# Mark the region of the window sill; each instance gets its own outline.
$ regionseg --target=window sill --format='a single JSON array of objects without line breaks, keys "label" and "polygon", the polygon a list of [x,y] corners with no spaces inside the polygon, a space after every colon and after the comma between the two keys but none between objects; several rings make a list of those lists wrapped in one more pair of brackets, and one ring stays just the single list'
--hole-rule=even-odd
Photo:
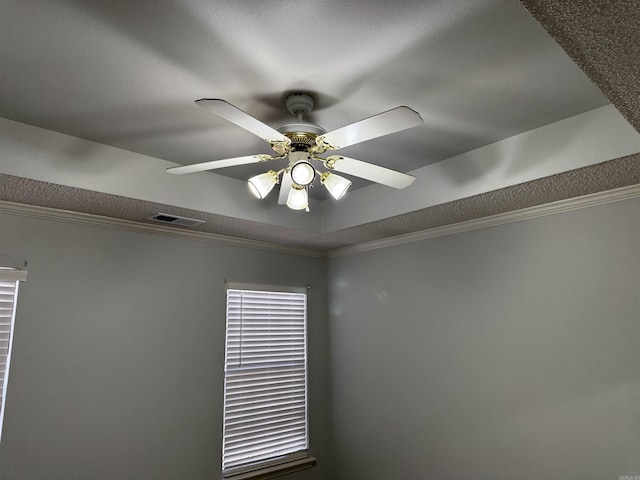
[{"label": "window sill", "polygon": [[250,471],[235,474],[223,475],[223,480],[265,480],[306,469],[313,467],[316,462],[316,458],[309,455],[308,457],[290,461],[276,465],[269,466]]}]

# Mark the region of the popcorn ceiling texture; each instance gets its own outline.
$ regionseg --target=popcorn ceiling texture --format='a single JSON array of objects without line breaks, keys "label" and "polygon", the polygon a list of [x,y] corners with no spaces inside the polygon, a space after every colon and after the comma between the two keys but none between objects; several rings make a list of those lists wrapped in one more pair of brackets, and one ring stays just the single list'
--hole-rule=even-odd
[{"label": "popcorn ceiling texture", "polygon": [[640,132],[640,5],[638,0],[574,0],[570,1],[552,0],[522,0],[523,4],[573,60],[601,90],[635,128]]},{"label": "popcorn ceiling texture", "polygon": [[[7,175],[0,174],[0,200],[92,214],[160,225],[145,218],[159,212],[206,220],[205,224],[189,228],[190,230],[296,246],[325,250],[367,242],[461,222],[565,199],[572,198],[640,183],[640,153],[629,156],[451,202],[351,228],[323,235],[181,208],[119,196]],[[165,228],[181,228],[173,225]]]},{"label": "popcorn ceiling texture", "polygon": [[[286,237],[286,229],[268,224],[250,221],[152,202],[133,199],[126,197],[56,184],[15,176],[0,174],[0,200],[84,213],[163,226],[163,224],[146,219],[152,215],[159,213],[182,216],[206,221],[206,223],[192,227],[166,226],[166,228],[185,228],[190,231],[197,231],[242,238],[246,238],[288,244],[282,237]],[[296,240],[303,246],[312,239],[315,234],[296,230]]]},{"label": "popcorn ceiling texture", "polygon": [[[338,246],[377,240],[384,238],[453,224],[507,212],[604,191],[640,183],[640,154],[633,155],[521,184],[454,201],[389,218],[382,221],[363,225],[323,236],[324,248],[334,248]],[[358,242],[353,242],[354,237],[358,237]]]},{"label": "popcorn ceiling texture", "polygon": [[[285,228],[113,195],[0,174],[0,200],[43,206],[159,225],[144,219],[158,212],[201,219],[208,223],[188,229],[216,234],[324,250],[358,244],[461,222],[640,183],[640,152],[633,155],[467,198],[427,208],[379,221],[323,235]],[[524,5],[638,131],[640,131],[640,12],[638,0],[576,1],[522,0]]]}]

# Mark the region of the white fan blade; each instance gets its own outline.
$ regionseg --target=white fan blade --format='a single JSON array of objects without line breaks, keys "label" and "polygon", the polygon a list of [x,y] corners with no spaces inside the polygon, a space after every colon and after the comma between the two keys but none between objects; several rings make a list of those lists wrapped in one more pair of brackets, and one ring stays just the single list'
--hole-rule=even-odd
[{"label": "white fan blade", "polygon": [[280,143],[289,144],[290,140],[282,134],[276,130],[253,117],[229,103],[220,99],[201,99],[194,102],[212,112],[250,132],[268,142],[272,144]]},{"label": "white fan blade", "polygon": [[349,146],[375,138],[390,134],[420,125],[423,121],[420,115],[415,111],[405,106],[401,106],[340,128],[320,136],[316,139],[317,145],[328,146],[332,149],[335,150]]},{"label": "white fan blade", "polygon": [[339,156],[333,156],[326,159],[326,163],[327,167],[336,171],[348,174],[388,186],[398,189],[402,189],[407,187],[412,184],[415,179],[413,176],[392,170],[376,165],[351,158]]},{"label": "white fan blade", "polygon": [[278,200],[278,204],[283,205],[287,203],[288,195],[293,183],[291,176],[290,171],[285,171],[282,176],[280,187],[280,192]]},{"label": "white fan blade", "polygon": [[256,163],[264,160],[265,155],[252,155],[247,156],[218,160],[195,164],[169,168],[165,170],[169,173],[178,175],[185,174],[234,166]]}]

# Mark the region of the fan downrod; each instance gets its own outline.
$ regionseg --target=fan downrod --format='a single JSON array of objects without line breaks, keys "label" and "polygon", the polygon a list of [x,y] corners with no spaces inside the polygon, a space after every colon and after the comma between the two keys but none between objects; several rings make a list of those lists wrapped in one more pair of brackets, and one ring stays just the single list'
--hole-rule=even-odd
[{"label": "fan downrod", "polygon": [[[297,117],[298,122],[283,125],[276,127],[276,130],[285,135],[291,142],[289,147],[290,151],[310,151],[316,149],[317,145],[315,140],[317,136],[325,134],[326,130],[319,126],[307,123],[303,121],[303,116],[308,115],[313,109],[314,105],[314,101],[311,95],[303,93],[295,93],[286,97],[285,103],[287,110],[293,115]],[[271,147],[279,154],[284,155],[286,150],[277,145]]]}]

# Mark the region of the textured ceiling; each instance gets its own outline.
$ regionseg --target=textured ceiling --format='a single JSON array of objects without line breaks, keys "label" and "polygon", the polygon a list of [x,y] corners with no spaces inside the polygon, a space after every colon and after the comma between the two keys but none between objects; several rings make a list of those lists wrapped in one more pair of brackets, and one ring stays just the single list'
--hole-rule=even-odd
[{"label": "textured ceiling", "polygon": [[637,0],[614,0],[602,1],[584,0],[569,2],[542,0],[534,1],[526,0],[522,3],[544,27],[574,61],[601,90],[636,129],[640,130],[640,10]]},{"label": "textured ceiling", "polygon": [[[0,62],[0,113],[2,117],[181,164],[271,152],[267,143],[193,104],[197,98],[223,98],[273,127],[294,120],[284,107],[284,94],[291,91],[310,91],[316,98],[317,107],[308,120],[331,130],[400,105],[408,105],[423,116],[423,126],[340,150],[341,154],[402,171],[409,171],[604,105],[609,102],[518,2],[511,0],[424,0],[334,2],[321,0],[252,2],[193,0],[95,1],[4,0],[0,5]],[[261,164],[217,170],[219,174],[245,179],[264,170]],[[369,183],[353,178],[356,187]]]},{"label": "textured ceiling", "polygon": [[323,250],[329,250],[383,239],[507,212],[631,185],[640,184],[640,154],[626,157],[474,196],[374,222],[326,234],[319,234],[248,221],[150,202],[133,201],[129,198],[18,177],[0,174],[0,183],[4,193],[0,199],[18,203],[42,206],[134,221],[154,222],[145,219],[159,212],[204,220],[204,224],[188,228],[190,230]]},{"label": "textured ceiling", "polygon": [[[639,20],[636,2],[523,2],[536,20],[514,1],[361,3],[296,2],[296,10],[306,14],[291,20],[291,2],[241,4],[237,2],[41,2],[3,1],[0,25],[0,116],[179,163],[190,163],[265,151],[255,139],[192,105],[195,97],[223,97],[273,126],[288,120],[281,106],[283,92],[300,89],[314,92],[320,106],[310,120],[331,129],[403,103],[419,110],[425,120],[423,127],[361,144],[346,154],[400,170],[410,170],[605,104],[607,97],[639,131]],[[632,184],[640,183],[638,154],[331,233],[318,234],[148,202],[9,175],[0,175],[0,199],[140,221],[158,211],[208,220],[198,229],[214,233],[324,249],[356,244]],[[576,63],[570,61],[535,20],[540,23]],[[245,178],[249,172],[230,168],[227,175]],[[585,78],[577,63],[602,92]],[[323,34],[329,24],[332,35]]]}]

